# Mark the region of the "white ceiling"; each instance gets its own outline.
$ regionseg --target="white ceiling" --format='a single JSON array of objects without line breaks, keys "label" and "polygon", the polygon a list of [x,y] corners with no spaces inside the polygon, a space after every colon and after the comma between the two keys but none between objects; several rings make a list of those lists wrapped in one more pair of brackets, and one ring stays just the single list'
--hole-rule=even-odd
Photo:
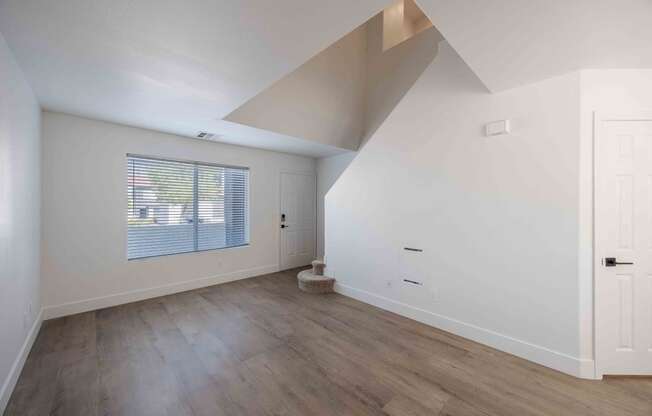
[{"label": "white ceiling", "polygon": [[452,46],[490,90],[497,91],[536,81],[582,68],[652,68],[652,0],[416,0],[423,10]]},{"label": "white ceiling", "polygon": [[[8,42],[44,108],[192,137],[201,129],[221,135],[219,141],[319,157],[339,153],[341,149],[225,121],[221,119],[390,4],[391,0],[183,0],[0,0],[0,31]],[[582,68],[629,67],[652,67],[652,0],[416,0],[419,5],[444,36],[491,91],[498,91]]]},{"label": "white ceiling", "polygon": [[0,30],[11,47],[44,109],[64,112],[177,134],[192,136],[202,129],[222,136],[221,141],[315,156],[323,156],[338,153],[338,149],[223,121],[224,116],[380,11],[390,0],[339,0],[317,1],[294,0],[68,0],[0,0]]}]

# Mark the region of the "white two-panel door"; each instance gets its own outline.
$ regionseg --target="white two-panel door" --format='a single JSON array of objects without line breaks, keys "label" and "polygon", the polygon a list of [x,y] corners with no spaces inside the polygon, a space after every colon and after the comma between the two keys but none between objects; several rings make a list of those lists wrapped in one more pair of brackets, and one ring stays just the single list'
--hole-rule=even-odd
[{"label": "white two-panel door", "polygon": [[316,232],[316,178],[313,174],[290,173],[281,173],[280,189],[281,213],[280,224],[281,230],[281,241],[280,264],[282,270],[308,265],[315,258]]},{"label": "white two-panel door", "polygon": [[597,374],[652,375],[652,121],[644,118],[620,119],[597,118],[596,124],[595,149],[595,288],[596,367]]}]

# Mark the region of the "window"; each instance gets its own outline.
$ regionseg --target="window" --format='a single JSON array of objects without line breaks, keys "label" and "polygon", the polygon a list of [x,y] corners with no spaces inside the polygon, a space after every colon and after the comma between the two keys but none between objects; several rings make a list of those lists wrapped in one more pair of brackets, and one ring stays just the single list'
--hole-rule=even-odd
[{"label": "window", "polygon": [[127,211],[128,239],[127,258],[132,259],[248,245],[248,190],[249,170],[245,168],[229,167],[193,162],[185,162],[127,155],[127,184],[128,204]]}]

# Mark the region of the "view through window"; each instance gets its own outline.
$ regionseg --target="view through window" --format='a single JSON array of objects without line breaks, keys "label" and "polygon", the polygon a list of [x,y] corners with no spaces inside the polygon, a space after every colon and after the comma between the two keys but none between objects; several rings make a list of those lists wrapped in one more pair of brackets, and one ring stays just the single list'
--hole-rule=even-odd
[{"label": "view through window", "polygon": [[248,198],[249,170],[245,168],[221,166],[197,162],[184,162],[131,155],[127,155],[127,183],[128,205],[127,209],[128,239],[127,258],[131,259],[248,245]]}]

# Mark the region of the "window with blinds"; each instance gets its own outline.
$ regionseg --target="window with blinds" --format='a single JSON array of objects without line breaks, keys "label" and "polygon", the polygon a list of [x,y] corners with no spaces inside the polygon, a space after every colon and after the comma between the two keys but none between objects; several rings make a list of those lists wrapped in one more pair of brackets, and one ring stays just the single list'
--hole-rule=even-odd
[{"label": "window with blinds", "polygon": [[131,155],[127,155],[127,188],[128,200],[127,215],[128,233],[127,258],[133,259],[248,245],[248,199],[249,172],[247,168],[230,167],[194,162],[184,162]]}]

